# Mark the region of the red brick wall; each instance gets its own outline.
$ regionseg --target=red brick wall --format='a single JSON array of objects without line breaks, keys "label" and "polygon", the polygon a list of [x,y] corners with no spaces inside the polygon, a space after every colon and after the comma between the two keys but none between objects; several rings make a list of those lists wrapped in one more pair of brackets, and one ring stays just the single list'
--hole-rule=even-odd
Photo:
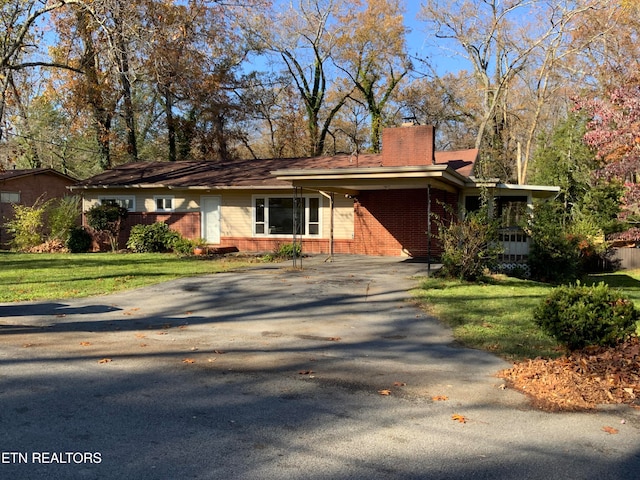
[{"label": "red brick wall", "polygon": [[[248,237],[222,237],[220,246],[225,247],[237,247],[239,251],[252,252],[272,252],[278,249],[280,245],[287,243],[291,243],[291,239],[254,238]],[[329,254],[330,248],[330,244],[328,239],[303,239],[303,252],[306,254]],[[339,254],[351,254],[358,253],[355,249],[355,242],[352,240],[334,240],[334,253]]]},{"label": "red brick wall", "polygon": [[435,134],[434,127],[429,125],[423,125],[421,126],[412,126],[393,128],[388,128],[383,130],[382,144],[382,165],[386,167],[389,166],[422,166],[434,164],[435,146]]},{"label": "red brick wall", "polygon": [[[359,193],[355,207],[355,248],[358,253],[369,255],[392,256],[408,255],[414,257],[426,257],[429,252],[427,213],[427,188],[414,190],[367,191]],[[457,195],[436,189],[431,189],[431,211],[433,215],[442,217],[446,215],[442,202],[457,208]],[[437,219],[432,216],[431,227],[432,236],[431,251],[432,258],[439,256],[442,251],[437,239]]]},{"label": "red brick wall", "polygon": [[[140,224],[149,225],[158,222],[163,222],[169,225],[171,229],[176,231],[186,238],[193,239],[197,239],[201,237],[201,231],[200,212],[177,213],[147,212],[129,212],[121,227],[119,238],[119,248],[126,248],[126,244],[129,238],[131,229],[134,225]],[[106,238],[100,238],[94,245],[94,250],[109,250],[110,246]]]},{"label": "red brick wall", "polygon": [[[40,196],[45,201],[54,198],[60,198],[73,194],[66,188],[76,182],[71,180],[49,172],[41,172],[4,180],[0,180],[0,190],[8,192],[20,192],[20,205],[32,206]],[[0,203],[0,246],[4,246],[11,238],[4,228],[3,224],[14,217],[14,210],[12,205],[7,203]]]}]

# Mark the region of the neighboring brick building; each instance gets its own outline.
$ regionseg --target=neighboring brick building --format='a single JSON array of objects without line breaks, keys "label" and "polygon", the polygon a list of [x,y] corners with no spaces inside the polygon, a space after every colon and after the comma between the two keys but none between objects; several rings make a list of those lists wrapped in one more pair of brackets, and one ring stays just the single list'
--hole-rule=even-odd
[{"label": "neighboring brick building", "polygon": [[6,248],[7,244],[11,239],[4,226],[7,221],[13,219],[14,213],[13,204],[32,206],[39,199],[45,201],[55,198],[61,198],[70,194],[68,187],[76,183],[78,180],[49,168],[41,168],[39,169],[13,169],[0,172],[0,247]]},{"label": "neighboring brick building", "polygon": [[457,211],[460,205],[476,203],[482,187],[487,189],[511,208],[530,205],[533,197],[553,196],[558,187],[507,185],[496,182],[479,182],[472,176],[478,150],[434,152],[434,128],[428,125],[384,129],[382,154],[342,155],[307,158],[248,160],[221,162],[150,162],[122,165],[74,185],[71,190],[83,193],[85,211],[95,204],[106,201],[117,202],[130,210],[122,242],[132,224],[164,221],[188,238],[204,237],[209,244],[221,247],[236,247],[242,251],[272,251],[280,244],[301,241],[305,253],[343,253],[419,257],[440,255],[436,219]]}]

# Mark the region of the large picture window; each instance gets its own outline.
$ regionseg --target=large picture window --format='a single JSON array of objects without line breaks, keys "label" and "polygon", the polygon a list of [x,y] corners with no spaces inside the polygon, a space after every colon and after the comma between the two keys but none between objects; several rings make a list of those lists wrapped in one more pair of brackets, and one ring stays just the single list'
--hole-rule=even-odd
[{"label": "large picture window", "polygon": [[259,235],[293,235],[295,230],[295,235],[308,235],[315,236],[320,235],[320,197],[301,197],[303,198],[258,196],[254,198],[254,234]]}]

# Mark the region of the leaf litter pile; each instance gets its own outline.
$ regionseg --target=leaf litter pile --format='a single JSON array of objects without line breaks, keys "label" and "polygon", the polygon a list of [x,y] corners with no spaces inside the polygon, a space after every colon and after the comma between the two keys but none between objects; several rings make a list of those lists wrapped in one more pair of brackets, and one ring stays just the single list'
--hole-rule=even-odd
[{"label": "leaf litter pile", "polygon": [[512,368],[499,372],[498,376],[505,379],[512,387],[530,396],[537,407],[545,410],[570,411],[595,409],[598,405],[609,404],[627,404],[640,410],[640,341],[636,336],[615,347],[588,347],[584,349],[556,359],[545,359],[539,358],[515,364]]}]

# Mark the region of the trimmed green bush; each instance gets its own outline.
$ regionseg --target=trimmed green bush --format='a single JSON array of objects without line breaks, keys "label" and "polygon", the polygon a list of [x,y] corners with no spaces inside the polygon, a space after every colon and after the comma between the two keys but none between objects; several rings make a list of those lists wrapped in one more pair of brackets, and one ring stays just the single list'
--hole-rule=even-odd
[{"label": "trimmed green bush", "polygon": [[66,246],[71,253],[84,253],[88,251],[91,247],[92,242],[92,238],[90,234],[82,227],[78,226],[79,227],[72,228],[69,232],[69,236],[66,242]]},{"label": "trimmed green bush", "polygon": [[182,237],[179,233],[173,230],[164,222],[156,222],[150,225],[145,225],[139,224],[132,227],[126,247],[137,253],[146,253],[165,252],[173,250],[174,244]]},{"label": "trimmed green bush", "polygon": [[594,286],[586,286],[578,284],[573,286],[563,286],[555,288],[548,296],[534,311],[534,321],[547,333],[566,346],[571,350],[577,350],[591,345],[612,346],[634,332],[640,316],[633,303],[617,290],[611,290],[604,282]]}]

